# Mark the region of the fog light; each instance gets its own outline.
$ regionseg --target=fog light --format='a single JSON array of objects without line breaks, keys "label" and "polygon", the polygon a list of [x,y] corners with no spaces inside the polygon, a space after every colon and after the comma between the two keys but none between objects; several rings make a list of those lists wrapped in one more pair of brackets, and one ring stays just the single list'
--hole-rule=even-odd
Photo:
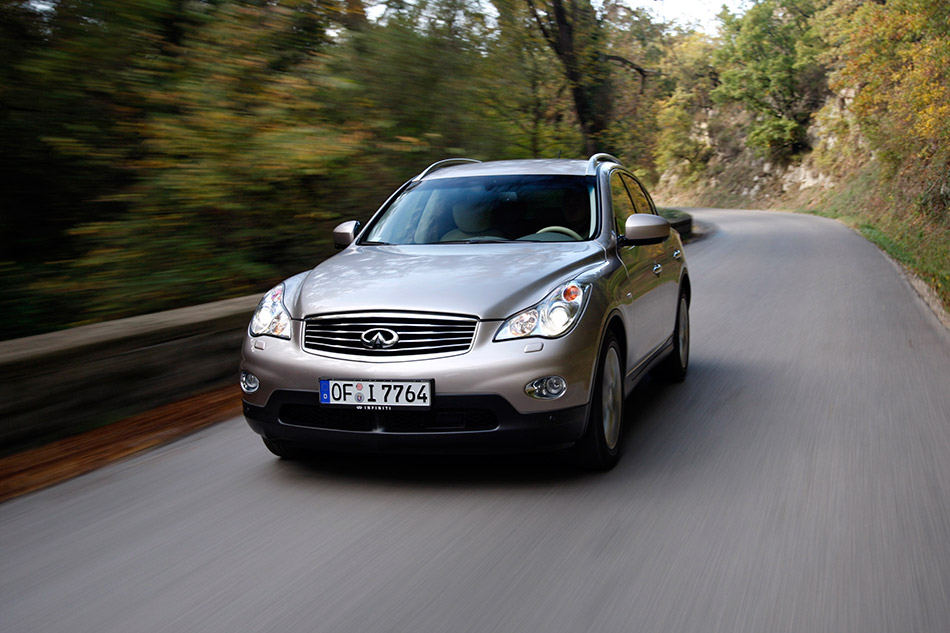
[{"label": "fog light", "polygon": [[533,398],[552,400],[560,397],[566,392],[567,384],[565,380],[559,376],[547,376],[535,380],[529,383],[525,387],[525,393]]},{"label": "fog light", "polygon": [[246,393],[253,393],[259,388],[260,384],[259,379],[253,374],[247,371],[241,371],[240,383],[242,390]]}]

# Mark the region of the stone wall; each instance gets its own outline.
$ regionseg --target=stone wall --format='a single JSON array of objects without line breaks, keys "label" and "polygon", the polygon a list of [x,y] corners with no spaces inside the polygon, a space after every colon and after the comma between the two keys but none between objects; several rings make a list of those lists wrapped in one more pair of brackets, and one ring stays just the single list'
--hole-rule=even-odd
[{"label": "stone wall", "polygon": [[237,381],[241,342],[252,313],[260,297],[255,295],[75,328],[58,332],[0,342],[0,453],[74,433]]}]

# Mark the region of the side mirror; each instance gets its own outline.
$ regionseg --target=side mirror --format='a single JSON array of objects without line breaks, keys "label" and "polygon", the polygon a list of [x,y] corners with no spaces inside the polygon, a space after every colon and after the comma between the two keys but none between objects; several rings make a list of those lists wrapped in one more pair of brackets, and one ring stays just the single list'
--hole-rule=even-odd
[{"label": "side mirror", "polygon": [[658,244],[667,240],[670,236],[671,225],[665,218],[656,215],[636,213],[628,217],[625,223],[625,234],[618,237],[618,246],[636,246]]},{"label": "side mirror", "polygon": [[355,220],[351,220],[342,223],[336,226],[333,231],[333,238],[334,246],[338,249],[346,248],[355,238],[360,228],[360,222]]}]

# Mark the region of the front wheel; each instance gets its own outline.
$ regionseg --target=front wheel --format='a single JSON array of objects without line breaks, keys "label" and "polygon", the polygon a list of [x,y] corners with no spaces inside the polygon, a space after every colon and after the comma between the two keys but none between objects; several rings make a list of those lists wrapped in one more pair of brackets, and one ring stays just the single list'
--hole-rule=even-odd
[{"label": "front wheel", "polygon": [[623,355],[619,344],[615,336],[609,331],[601,348],[586,433],[577,446],[581,464],[589,469],[605,471],[614,467],[619,460],[621,447],[624,400],[624,386]]},{"label": "front wheel", "polygon": [[680,294],[675,327],[673,336],[674,348],[671,354],[660,364],[658,374],[664,379],[670,382],[683,382],[686,376],[689,362],[690,336],[689,307],[685,294]]}]

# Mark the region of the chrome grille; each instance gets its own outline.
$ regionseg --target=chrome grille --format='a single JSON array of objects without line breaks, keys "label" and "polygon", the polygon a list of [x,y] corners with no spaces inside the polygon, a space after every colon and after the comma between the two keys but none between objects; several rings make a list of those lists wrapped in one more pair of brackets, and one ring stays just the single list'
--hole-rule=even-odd
[{"label": "chrome grille", "polygon": [[[477,323],[477,318],[451,315],[416,313],[381,312],[377,313],[351,313],[310,317],[305,320],[304,349],[324,354],[380,358],[400,356],[440,355],[467,352],[472,345]],[[381,345],[373,347],[371,337],[363,334],[374,334],[377,329],[387,332]],[[399,338],[391,347],[384,344],[391,338],[388,332],[394,332]]]}]

